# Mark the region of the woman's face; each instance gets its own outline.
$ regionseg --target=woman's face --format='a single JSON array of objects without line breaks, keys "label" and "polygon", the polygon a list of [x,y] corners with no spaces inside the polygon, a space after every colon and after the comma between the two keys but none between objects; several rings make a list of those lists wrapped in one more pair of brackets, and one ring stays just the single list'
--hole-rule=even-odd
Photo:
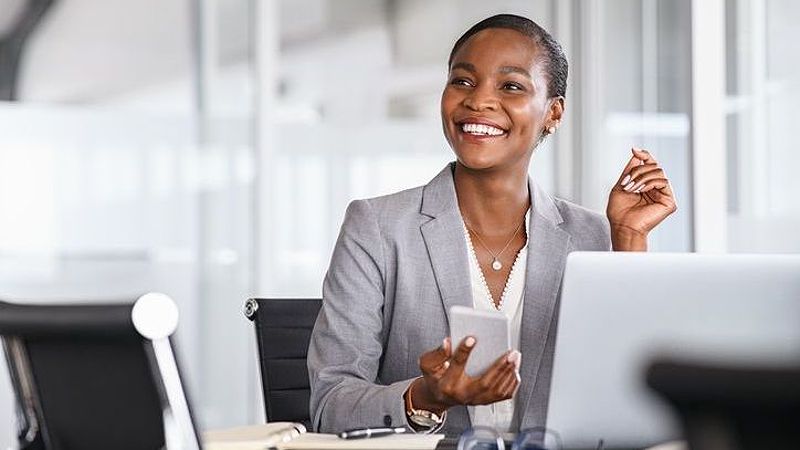
[{"label": "woman's face", "polygon": [[542,131],[560,118],[561,99],[548,101],[546,76],[538,46],[529,38],[515,30],[494,28],[483,30],[470,37],[454,55],[447,82],[441,101],[441,111],[444,133],[461,164],[474,170],[510,167],[524,165],[526,169],[534,146]]}]

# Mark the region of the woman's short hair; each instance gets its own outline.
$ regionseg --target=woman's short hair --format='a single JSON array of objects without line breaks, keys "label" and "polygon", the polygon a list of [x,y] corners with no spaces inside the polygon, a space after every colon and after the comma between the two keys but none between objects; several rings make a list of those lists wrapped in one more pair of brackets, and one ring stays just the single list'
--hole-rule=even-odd
[{"label": "woman's short hair", "polygon": [[521,16],[510,14],[499,14],[480,21],[465,32],[455,43],[449,57],[448,68],[452,65],[453,59],[455,54],[471,36],[483,30],[493,28],[501,28],[514,30],[528,37],[543,50],[546,57],[546,70],[548,81],[547,89],[549,97],[565,96],[568,76],[568,63],[563,50],[558,42],[545,30],[533,21]]}]

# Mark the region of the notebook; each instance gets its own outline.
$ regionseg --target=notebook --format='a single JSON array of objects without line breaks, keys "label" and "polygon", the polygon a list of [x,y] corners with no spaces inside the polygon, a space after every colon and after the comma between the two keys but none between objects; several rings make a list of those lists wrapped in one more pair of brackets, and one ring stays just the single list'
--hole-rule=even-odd
[{"label": "notebook", "polygon": [[275,422],[266,424],[205,432],[203,436],[205,450],[264,450],[268,448],[275,448],[281,450],[336,450],[359,449],[390,450],[433,450],[444,435],[440,434],[431,435],[419,434],[401,434],[375,438],[347,440],[331,434],[306,433],[304,427],[300,424],[288,422]]}]

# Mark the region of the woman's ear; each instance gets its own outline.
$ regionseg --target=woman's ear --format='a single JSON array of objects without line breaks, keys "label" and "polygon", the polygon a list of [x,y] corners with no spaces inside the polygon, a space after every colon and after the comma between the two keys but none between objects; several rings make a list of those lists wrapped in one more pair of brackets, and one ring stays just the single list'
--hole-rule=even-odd
[{"label": "woman's ear", "polygon": [[549,109],[545,123],[545,128],[548,129],[553,128],[557,128],[561,121],[564,112],[565,106],[565,100],[563,96],[559,96],[551,99],[549,103]]}]

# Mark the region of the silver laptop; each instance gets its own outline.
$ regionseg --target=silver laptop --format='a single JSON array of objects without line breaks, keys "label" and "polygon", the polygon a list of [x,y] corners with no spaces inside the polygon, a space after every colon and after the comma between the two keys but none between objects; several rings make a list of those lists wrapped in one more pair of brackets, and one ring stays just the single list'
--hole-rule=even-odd
[{"label": "silver laptop", "polygon": [[720,255],[641,253],[596,253],[576,252],[568,257],[561,301],[547,426],[560,434],[566,448],[595,448],[601,438],[607,448],[648,446],[680,437],[676,421],[667,405],[645,385],[644,370],[653,358],[660,356],[712,363],[787,365],[800,362],[800,255]]}]

